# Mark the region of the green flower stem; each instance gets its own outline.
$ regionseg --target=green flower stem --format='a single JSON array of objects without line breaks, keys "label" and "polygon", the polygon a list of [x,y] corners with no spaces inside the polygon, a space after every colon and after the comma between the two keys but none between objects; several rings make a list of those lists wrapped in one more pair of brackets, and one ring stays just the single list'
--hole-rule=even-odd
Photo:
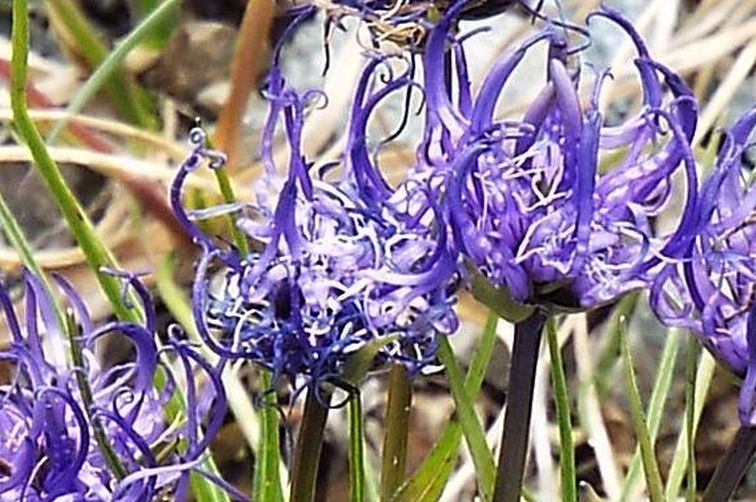
[{"label": "green flower stem", "polygon": [[566,377],[557,335],[556,320],[552,317],[546,321],[547,340],[551,362],[551,371],[559,429],[560,445],[560,470],[562,502],[576,502],[578,496],[577,492],[574,442],[572,436],[572,428],[570,406]]},{"label": "green flower stem", "polygon": [[352,394],[348,404],[348,415],[350,427],[349,438],[349,469],[351,502],[364,502],[366,491],[365,482],[365,470],[364,447],[363,415],[361,397],[359,389]]},{"label": "green flower stem", "polygon": [[290,502],[312,502],[315,497],[316,485],[325,427],[329,410],[319,400],[314,391],[310,389],[305,400],[304,410],[298,434],[292,469],[290,496]]},{"label": "green flower stem", "polygon": [[[35,150],[31,146],[36,139],[39,153],[43,156],[47,153],[41,140],[26,111],[26,64],[28,53],[28,6],[24,0],[13,0],[13,23],[12,39],[13,47],[11,81],[11,96],[15,122],[22,137],[27,140],[33,155]],[[74,368],[84,368],[84,362],[75,322],[64,314],[47,278],[34,256],[33,251],[21,229],[2,196],[0,196],[0,218],[5,235],[19,254],[24,264],[42,283],[48,297],[54,308],[54,312],[61,333],[65,333],[68,339],[71,361]],[[91,419],[95,440],[109,469],[117,479],[123,479],[127,473],[111,444],[99,419],[92,417],[93,396],[88,380],[82,372],[76,371],[76,380],[86,413]],[[63,186],[67,188],[64,181]]]},{"label": "green flower stem", "polygon": [[[36,166],[59,207],[71,231],[84,254],[90,267],[94,272],[103,291],[118,318],[140,324],[144,317],[139,300],[133,290],[128,292],[131,308],[127,308],[122,302],[120,280],[104,272],[102,268],[118,268],[115,258],[99,239],[91,223],[63,178],[57,165],[48,152],[42,138],[29,116],[26,103],[27,62],[29,46],[28,7],[27,0],[13,0],[11,80],[11,103],[15,125],[20,136],[29,148]],[[117,477],[121,477],[126,473],[118,465],[118,460],[113,450],[109,451],[104,431],[100,434],[97,430],[97,421],[94,421],[96,439],[111,469]],[[171,418],[176,417],[184,406],[183,402],[171,400],[166,407],[166,414]],[[164,388],[165,376],[157,372],[154,381],[156,389]],[[72,354],[75,365],[77,358],[82,365],[81,354],[77,354],[76,343],[72,343]],[[203,480],[198,484],[210,487],[210,482]],[[82,397],[87,393],[86,388],[82,388]],[[58,7],[64,2],[52,4]]]},{"label": "green flower stem", "polygon": [[[260,411],[260,445],[256,452],[255,470],[253,478],[253,491],[256,499],[274,502],[283,500],[280,471],[279,421],[275,402],[271,403],[266,399]],[[313,472],[298,473],[295,469],[293,482],[299,483],[304,497],[308,485],[310,483],[309,489],[314,491],[321,446],[323,429],[328,410],[322,410],[326,414],[322,417],[323,423],[319,425],[320,417],[312,416],[312,428],[320,427],[319,438],[312,438],[318,441],[317,445],[311,445],[312,451],[307,450],[301,453],[317,455]],[[235,203],[237,199],[226,168],[222,166],[214,170],[218,185],[225,203]],[[248,241],[236,224],[236,213],[230,213],[227,217],[233,241],[242,257],[250,253]],[[260,385],[263,392],[268,392],[272,387],[272,378],[270,370],[260,369]],[[317,399],[308,395],[307,403],[314,401],[317,405]],[[298,475],[312,478],[296,481]],[[295,487],[292,483],[292,501]],[[306,470],[309,466],[305,464],[302,468]],[[304,411],[307,415],[307,404]],[[318,410],[312,410],[313,415]]]},{"label": "green flower stem", "polygon": [[494,502],[519,502],[522,490],[531,416],[535,374],[543,328],[546,318],[545,314],[539,310],[535,310],[527,319],[515,325],[514,343],[509,378],[507,401],[494,497]]},{"label": "green flower stem", "polygon": [[270,393],[266,395],[261,407],[259,424],[260,434],[260,441],[256,453],[253,481],[253,500],[261,500],[276,502],[283,500],[279,467],[280,461],[279,430],[276,395],[272,385],[271,372],[262,368],[259,373],[259,384],[263,392],[267,392],[272,389]]},{"label": "green flower stem", "polygon": [[742,479],[751,465],[756,453],[756,428],[752,427],[740,426],[727,451],[718,465],[712,478],[708,485],[702,502],[726,502],[731,500]]},{"label": "green flower stem", "polygon": [[140,322],[143,317],[138,301],[132,291],[133,309],[126,308],[121,302],[120,283],[118,279],[103,272],[102,267],[117,268],[115,258],[99,239],[92,224],[65,181],[56,163],[49,154],[39,133],[28,114],[25,91],[27,79],[27,61],[29,45],[28,7],[27,0],[13,0],[12,25],[11,100],[14,122],[20,136],[30,149],[35,164],[64,216],[69,227],[96,276],[105,295],[112,305],[114,311],[120,319]]},{"label": "green flower stem", "polygon": [[381,500],[390,500],[395,492],[403,484],[406,474],[406,459],[412,395],[412,388],[405,367],[399,364],[395,364],[391,367],[389,379],[389,390],[385,421],[385,428],[382,455],[380,488]]}]

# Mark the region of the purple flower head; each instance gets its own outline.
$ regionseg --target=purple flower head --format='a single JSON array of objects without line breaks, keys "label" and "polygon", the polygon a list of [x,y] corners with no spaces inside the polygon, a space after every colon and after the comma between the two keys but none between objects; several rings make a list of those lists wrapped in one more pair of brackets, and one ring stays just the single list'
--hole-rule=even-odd
[{"label": "purple flower head", "polygon": [[[620,124],[610,125],[598,110],[598,99],[606,72],[597,75],[586,101],[578,95],[580,72],[571,68],[573,51],[561,33],[549,28],[533,35],[494,64],[475,95],[471,94],[462,37],[456,39],[450,34],[455,12],[452,8],[430,34],[424,60],[427,107],[425,138],[418,154],[428,168],[445,177],[444,202],[456,246],[472,268],[516,302],[562,308],[586,308],[612,300],[626,291],[647,285],[664,260],[683,255],[682,237],[687,234],[695,217],[697,181],[690,146],[697,119],[697,107],[691,91],[676,74],[651,58],[644,44],[630,22],[615,11],[606,7],[594,14],[614,22],[633,39],[637,54],[635,61],[643,89],[643,109]],[[534,45],[546,43],[548,47],[546,85],[519,121],[496,118],[496,106],[515,69]],[[682,165],[688,183],[684,213],[675,232],[663,236],[654,229],[653,219],[663,211],[672,191],[671,178]],[[598,166],[608,155],[620,156],[615,166],[604,173]],[[448,80],[456,81],[454,94],[448,90]]]},{"label": "purple flower head", "polygon": [[[408,72],[383,80],[379,77],[387,62],[377,58],[366,66],[355,97],[349,123],[348,143],[341,162],[315,166],[302,155],[301,134],[306,108],[324,97],[318,91],[300,94],[287,87],[277,67],[272,67],[265,94],[270,103],[268,117],[262,133],[261,155],[265,173],[256,183],[257,205],[246,205],[238,224],[251,241],[252,252],[242,256],[237,249],[219,246],[192,223],[200,214],[184,210],[179,198],[186,173],[197,165],[201,157],[209,155],[199,131],[193,131],[194,150],[180,169],[173,187],[173,209],[203,250],[193,289],[193,305],[200,332],[211,349],[227,358],[244,358],[271,369],[276,377],[284,375],[297,385],[316,385],[325,380],[338,380],[350,355],[369,343],[383,343],[374,364],[404,363],[412,374],[424,370],[435,360],[435,332],[453,332],[458,322],[452,309],[456,280],[456,265],[446,243],[442,210],[419,193],[425,186],[391,187],[375,167],[369,151],[366,131],[371,114],[386,96],[411,84]],[[282,121],[289,151],[287,169],[279,167],[273,157],[273,141],[278,122]],[[214,267],[219,266],[215,281],[211,276]]]},{"label": "purple flower head", "polygon": [[[116,321],[95,327],[84,304],[70,283],[59,277],[54,277],[70,307],[71,321],[80,350],[71,349],[66,333],[62,332],[46,291],[38,277],[25,272],[24,319],[19,319],[6,289],[0,284],[0,307],[4,312],[11,339],[10,346],[0,352],[0,359],[15,368],[11,381],[0,386],[0,500],[49,500],[61,498],[72,500],[102,501],[151,500],[161,494],[174,493],[182,501],[190,470],[197,467],[225,412],[225,399],[216,370],[200,359],[194,349],[173,339],[165,349],[159,350],[155,343],[155,312],[145,287],[133,275],[121,274],[125,282],[136,291],[146,312],[145,325]],[[135,355],[112,367],[102,367],[95,354],[95,344],[101,337],[116,333],[129,339]],[[167,402],[180,386],[189,389],[186,398],[187,410],[183,420],[168,423],[164,414]],[[206,373],[212,383],[200,392],[196,389],[191,371],[196,369]],[[167,376],[166,385],[158,390],[153,387],[153,380],[161,364]],[[212,415],[204,434],[199,434],[199,420],[205,414]],[[180,377],[174,375],[171,360],[189,373]],[[69,352],[80,355],[80,364],[69,362]],[[177,446],[182,440],[187,446]]]},{"label": "purple flower head", "polygon": [[748,140],[756,126],[756,108],[752,108],[724,133],[714,168],[702,184],[699,195],[699,209],[686,239],[680,239],[685,249],[685,261],[667,264],[653,285],[650,303],[659,317],[665,324],[690,328],[719,361],[744,378],[739,405],[740,420],[747,425],[756,425],[756,276],[756,189],[753,166],[747,159],[748,149],[754,147]]}]

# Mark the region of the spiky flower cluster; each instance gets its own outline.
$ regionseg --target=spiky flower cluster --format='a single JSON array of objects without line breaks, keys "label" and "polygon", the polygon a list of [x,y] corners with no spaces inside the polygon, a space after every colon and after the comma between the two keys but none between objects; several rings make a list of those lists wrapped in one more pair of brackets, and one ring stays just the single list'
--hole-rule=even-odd
[{"label": "spiky flower cluster", "polygon": [[[276,376],[286,375],[295,383],[302,376],[306,385],[339,379],[350,355],[371,342],[380,346],[375,364],[401,363],[416,374],[434,361],[436,332],[453,332],[458,322],[453,311],[456,265],[446,245],[443,219],[438,207],[415,195],[417,188],[408,185],[394,191],[369,160],[366,135],[367,120],[379,102],[392,92],[411,83],[406,74],[369,93],[368,83],[382,61],[376,59],[364,70],[350,121],[350,141],[339,176],[331,171],[340,166],[328,165],[316,168],[302,156],[300,142],[305,109],[319,93],[300,94],[286,87],[278,69],[272,69],[266,93],[271,105],[262,140],[262,157],[266,172],[258,183],[258,202],[239,223],[251,241],[252,252],[242,256],[237,249],[225,249],[215,243],[192,222],[194,215],[185,211],[180,201],[183,179],[206,156],[216,156],[205,148],[202,131],[194,131],[194,150],[182,167],[173,187],[172,202],[179,219],[203,249],[194,284],[194,308],[200,331],[211,348],[226,358],[246,358],[273,370]],[[273,133],[282,116],[289,150],[287,173],[279,173],[272,154]],[[208,273],[213,262],[219,263],[220,287],[213,291]]]},{"label": "spiky flower cluster", "polygon": [[[570,71],[571,51],[562,34],[549,29],[536,34],[493,66],[474,97],[470,90],[462,42],[447,45],[455,13],[452,9],[431,33],[425,55],[427,110],[427,127],[423,153],[432,169],[446,174],[445,203],[457,249],[493,284],[504,289],[516,301],[551,308],[588,308],[613,299],[622,293],[648,285],[662,261],[681,255],[677,238],[689,231],[696,202],[696,175],[689,145],[696,127],[696,104],[690,90],[675,73],[652,59],[632,25],[617,12],[605,7],[594,15],[612,20],[631,36],[638,54],[635,61],[643,86],[644,105],[638,114],[617,125],[608,125],[598,109],[598,99],[605,74],[597,75],[587,103],[582,103],[578,91],[579,71]],[[494,118],[497,102],[517,66],[534,44],[548,44],[548,69],[545,87],[519,121]],[[652,221],[665,207],[671,193],[671,180],[682,160],[689,190],[677,231],[664,236],[655,231]],[[618,154],[616,167],[600,173],[601,160],[610,154]],[[456,60],[454,76],[447,75],[443,65],[432,64],[447,57]],[[450,76],[458,82],[456,99],[451,99],[444,83]],[[663,83],[671,90],[671,100],[663,100]]]},{"label": "spiky flower cluster", "polygon": [[670,325],[690,328],[717,359],[745,380],[741,388],[738,416],[745,425],[756,426],[756,188],[753,165],[747,161],[747,150],[754,145],[748,140],[756,126],[756,107],[744,114],[729,130],[723,133],[722,142],[712,171],[702,183],[697,211],[687,238],[682,241],[686,248],[684,261],[668,264],[655,281],[651,296],[652,306],[662,321]]},{"label": "spiky flower cluster", "polygon": [[[632,38],[638,54],[635,61],[643,87],[643,107],[637,114],[616,125],[607,124],[597,107],[605,72],[597,76],[584,104],[578,93],[579,71],[570,69],[576,53],[561,32],[549,27],[497,61],[473,95],[464,49],[465,35],[455,34],[456,21],[469,4],[456,1],[430,30],[422,55],[424,82],[416,82],[410,62],[405,72],[396,72],[393,58],[373,55],[360,76],[349,118],[346,144],[339,162],[318,167],[303,156],[300,143],[305,109],[321,96],[318,92],[299,94],[285,85],[278,66],[271,68],[266,94],[271,106],[260,145],[265,174],[257,183],[258,201],[238,223],[252,242],[252,253],[218,245],[193,223],[202,214],[185,211],[180,196],[186,175],[208,156],[218,163],[221,154],[207,150],[201,131],[194,131],[194,150],[178,173],[172,191],[173,210],[203,250],[194,287],[194,311],[207,344],[224,357],[247,358],[294,379],[302,375],[311,383],[339,376],[349,355],[374,340],[383,343],[377,363],[403,362],[413,373],[434,362],[434,332],[453,332],[457,323],[452,307],[460,277],[498,289],[524,317],[535,309],[585,309],[613,300],[629,290],[647,287],[664,264],[682,258],[696,216],[697,180],[690,144],[697,120],[697,106],[690,90],[674,72],[652,59],[640,36],[622,15],[606,7],[595,14],[614,22]],[[421,88],[425,97],[425,127],[414,165],[397,187],[387,183],[369,150],[368,124],[376,109],[393,93],[409,87]],[[545,87],[520,120],[499,119],[493,116],[504,87],[527,52],[539,42],[549,45]],[[682,166],[687,183],[685,207],[674,232],[658,233],[652,221],[665,210],[672,191],[672,178]],[[282,116],[290,157],[284,174],[275,163],[272,150],[274,133]],[[220,286],[213,290],[209,276],[213,262],[219,265]],[[599,165],[608,156],[616,157],[617,167],[601,173]]]},{"label": "spiky flower cluster", "polygon": [[[6,289],[0,285],[0,306],[4,312],[11,337],[10,348],[0,351],[0,359],[13,369],[11,382],[0,387],[0,499],[32,501],[53,500],[122,501],[152,500],[160,495],[185,498],[189,472],[200,471],[206,448],[225,415],[225,397],[217,369],[205,361],[185,342],[174,340],[162,350],[156,346],[155,313],[146,288],[132,275],[123,278],[139,294],[146,312],[146,322],[142,325],[119,320],[95,327],[84,304],[71,285],[59,276],[56,281],[70,305],[72,317],[63,329],[39,277],[25,273],[25,319],[19,320]],[[114,366],[106,367],[99,364],[95,352],[95,343],[110,334],[123,336],[131,342],[135,355]],[[166,415],[169,401],[180,388],[185,389],[185,410],[176,410],[175,420]],[[195,380],[195,370],[207,375],[209,383],[199,389]],[[161,366],[165,384],[156,388],[153,383]],[[174,359],[180,374],[175,374],[167,362]],[[71,339],[64,330],[76,330]],[[200,425],[207,426],[203,434]]]}]

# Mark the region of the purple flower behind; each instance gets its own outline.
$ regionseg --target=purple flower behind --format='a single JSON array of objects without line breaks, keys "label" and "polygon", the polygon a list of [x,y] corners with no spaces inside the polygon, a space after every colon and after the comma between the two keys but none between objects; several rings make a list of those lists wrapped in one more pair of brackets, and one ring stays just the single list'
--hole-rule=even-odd
[{"label": "purple flower behind", "polygon": [[753,165],[746,160],[750,137],[756,126],[756,108],[752,108],[729,129],[723,133],[722,141],[713,170],[702,184],[699,196],[699,209],[686,240],[680,240],[686,249],[685,260],[679,263],[669,263],[659,275],[653,286],[651,297],[652,306],[661,320],[667,324],[692,329],[718,360],[737,374],[744,377],[739,406],[740,418],[744,425],[756,426],[756,311],[756,188]]},{"label": "purple flower behind", "polygon": [[[65,497],[75,500],[100,501],[151,500],[160,493],[174,493],[179,500],[183,500],[190,471],[198,466],[225,413],[225,396],[218,375],[219,368],[213,368],[199,358],[195,350],[184,342],[173,340],[161,351],[156,346],[155,313],[147,290],[133,275],[122,274],[124,281],[138,293],[146,312],[145,325],[116,321],[99,326],[94,325],[85,306],[71,285],[59,276],[55,278],[76,317],[83,366],[77,367],[68,362],[69,345],[67,337],[61,330],[46,291],[37,277],[27,272],[25,276],[25,318],[19,321],[6,289],[0,285],[0,307],[4,311],[11,338],[11,346],[0,352],[0,359],[15,368],[11,381],[0,388],[0,500],[49,500]],[[119,334],[131,341],[135,356],[113,367],[102,367],[95,356],[94,345],[97,340],[111,334]],[[188,389],[186,423],[168,424],[165,415],[167,402],[180,385]],[[123,470],[117,475],[105,458],[101,437],[105,438]],[[193,370],[206,373],[211,383],[200,394],[195,388]],[[159,391],[152,387],[159,366],[163,366],[168,380]],[[176,367],[190,372],[178,378],[167,364],[169,353],[175,353]],[[199,423],[206,414],[211,417],[204,434],[198,435]],[[82,376],[87,382],[86,392],[77,382]],[[184,440],[187,446],[176,447]]]},{"label": "purple flower behind", "polygon": [[[697,121],[697,107],[691,91],[676,74],[653,59],[628,20],[607,7],[595,14],[618,24],[633,40],[638,54],[635,62],[643,87],[643,106],[638,114],[615,126],[608,125],[599,111],[597,102],[606,73],[598,74],[586,104],[578,96],[579,72],[569,69],[573,51],[561,34],[549,28],[534,35],[494,64],[473,97],[461,39],[449,45],[456,12],[462,4],[455,5],[430,33],[424,59],[427,112],[425,139],[418,153],[429,169],[447,178],[441,190],[457,248],[476,270],[517,302],[560,308],[587,308],[610,301],[628,290],[647,286],[663,262],[682,255],[681,238],[689,233],[696,211],[696,172],[689,145]],[[495,118],[495,108],[506,85],[519,85],[511,76],[528,51],[539,42],[548,44],[547,84],[519,121]],[[672,191],[671,178],[682,164],[688,185],[685,207],[675,232],[665,236],[655,230],[653,221],[664,209]],[[617,156],[617,166],[601,173],[600,161],[608,155]],[[447,91],[447,79],[456,79],[456,94]],[[664,83],[672,94],[669,100],[663,100]],[[444,68],[456,68],[450,76]],[[453,65],[442,64],[448,58]]]},{"label": "purple flower behind", "polygon": [[[180,200],[183,180],[205,155],[218,155],[206,149],[201,131],[193,131],[195,149],[178,172],[172,193],[173,210],[203,250],[194,284],[193,305],[200,332],[208,345],[223,357],[247,359],[288,377],[296,385],[316,385],[325,380],[339,381],[349,355],[370,343],[382,344],[375,362],[376,367],[393,361],[406,365],[412,374],[421,371],[434,361],[436,332],[454,332],[458,321],[452,309],[456,280],[456,265],[446,246],[441,210],[416,193],[424,188],[405,185],[395,190],[385,181],[369,155],[366,130],[370,116],[384,98],[412,83],[407,73],[376,86],[383,60],[377,58],[365,67],[354,101],[343,163],[314,166],[301,153],[301,134],[306,108],[322,96],[316,91],[301,95],[286,87],[277,67],[271,69],[266,94],[271,105],[260,145],[265,174],[256,182],[258,206],[245,205],[246,214],[237,223],[252,241],[252,252],[245,256],[216,244],[192,222],[203,214],[184,210]],[[274,130],[282,118],[289,150],[288,167],[282,175],[272,153]],[[220,266],[216,288],[211,283],[211,267]]]}]

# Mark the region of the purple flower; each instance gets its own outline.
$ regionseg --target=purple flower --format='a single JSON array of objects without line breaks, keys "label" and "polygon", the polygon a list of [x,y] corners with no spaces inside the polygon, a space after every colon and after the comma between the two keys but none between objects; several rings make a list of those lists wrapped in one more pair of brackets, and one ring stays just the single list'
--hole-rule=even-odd
[{"label": "purple flower", "polygon": [[[647,286],[664,261],[682,255],[682,238],[690,232],[696,212],[696,172],[689,144],[697,121],[697,107],[691,91],[676,74],[651,58],[643,42],[628,20],[607,7],[594,14],[614,22],[631,37],[637,52],[635,62],[643,87],[643,107],[637,114],[616,125],[609,125],[599,111],[597,103],[606,72],[597,75],[587,102],[582,102],[578,93],[579,71],[569,69],[573,51],[562,35],[550,28],[537,33],[495,63],[473,97],[467,71],[462,36],[455,40],[450,32],[462,3],[454,5],[431,32],[423,58],[427,107],[425,138],[418,154],[429,169],[447,180],[440,189],[457,248],[474,269],[516,302],[562,308],[585,308],[608,302],[625,292]],[[493,115],[505,85],[519,85],[510,81],[514,70],[534,44],[548,44],[547,84],[520,120],[498,119]],[[675,232],[665,236],[655,230],[653,220],[663,211],[672,191],[671,178],[682,164],[687,183],[686,205]],[[602,158],[610,154],[619,155],[616,166],[603,173],[599,168]],[[456,93],[449,92],[447,81],[456,80]],[[663,99],[663,84],[669,88],[670,99]]]},{"label": "purple flower", "polygon": [[685,249],[685,260],[667,264],[654,283],[651,295],[651,303],[659,318],[666,324],[691,329],[719,361],[745,379],[741,388],[739,415],[744,425],[756,426],[756,271],[756,189],[753,166],[746,159],[749,138],[756,126],[756,108],[752,108],[724,133],[714,168],[702,184],[698,199],[699,205],[687,239],[680,239]]},{"label": "purple flower", "polygon": [[[373,163],[368,148],[366,130],[370,115],[387,95],[412,84],[408,72],[382,83],[377,77],[385,62],[378,58],[367,65],[358,86],[349,123],[349,138],[342,162],[314,166],[301,152],[301,131],[306,110],[323,96],[317,92],[300,94],[286,87],[277,67],[271,68],[266,94],[270,102],[268,118],[262,134],[261,153],[265,173],[256,184],[257,205],[246,204],[231,208],[246,211],[237,224],[251,240],[252,253],[240,255],[239,250],[218,245],[192,222],[208,213],[186,211],[180,201],[183,180],[206,157],[219,158],[217,153],[207,150],[201,130],[192,131],[194,150],[181,167],[173,185],[172,204],[177,216],[203,250],[193,287],[193,306],[200,333],[211,349],[227,358],[245,358],[272,370],[276,377],[284,375],[297,385],[316,385],[325,380],[338,381],[351,354],[370,343],[382,344],[374,365],[396,362],[404,364],[415,374],[434,362],[436,332],[454,332],[458,323],[452,308],[456,283],[456,265],[448,248],[442,210],[421,194],[425,186],[406,184],[396,189],[387,183]],[[272,151],[274,131],[282,118],[289,150],[288,166],[285,170],[276,165]],[[210,274],[216,268],[216,280]]]},{"label": "purple flower", "polygon": [[[0,359],[15,368],[11,381],[0,387],[0,500],[46,500],[59,499],[97,501],[151,500],[160,494],[175,493],[179,500],[183,500],[190,470],[197,470],[210,440],[217,430],[225,413],[225,397],[216,368],[209,366],[188,343],[173,339],[163,350],[156,347],[156,315],[145,286],[132,275],[119,273],[128,287],[133,287],[147,312],[144,326],[119,320],[95,327],[84,304],[71,285],[60,277],[54,277],[77,321],[70,329],[75,329],[80,352],[70,347],[67,335],[62,331],[46,292],[39,278],[26,271],[23,321],[18,318],[6,289],[0,285],[0,307],[4,311],[11,338],[11,346],[0,352]],[[98,361],[94,351],[97,340],[111,334],[119,334],[131,342],[135,355],[112,367],[103,367]],[[167,403],[179,388],[186,389],[186,411],[183,419],[169,424],[165,417]],[[204,372],[211,383],[201,389],[196,388],[192,371]],[[167,377],[165,385],[158,390],[152,386],[159,366]],[[82,360],[80,366],[69,362],[68,353],[78,353]],[[201,419],[206,415],[210,417],[203,434],[199,433]],[[174,367],[186,373],[177,377]]]}]

